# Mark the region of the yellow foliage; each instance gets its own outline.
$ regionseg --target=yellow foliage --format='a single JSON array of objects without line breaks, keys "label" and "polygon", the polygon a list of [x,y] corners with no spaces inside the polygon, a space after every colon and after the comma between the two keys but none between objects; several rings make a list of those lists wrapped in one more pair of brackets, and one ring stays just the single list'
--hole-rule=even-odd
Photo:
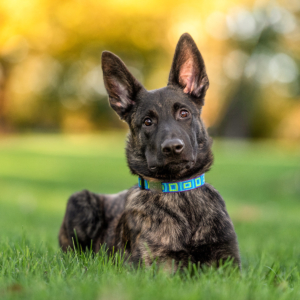
[{"label": "yellow foliage", "polygon": [[[244,17],[245,29],[262,16],[250,14],[250,10],[264,8],[276,22],[276,13],[268,1],[243,0],[216,0],[206,1],[192,0],[188,1],[178,0],[146,0],[142,1],[124,0],[101,1],[97,0],[10,0],[0,2],[0,68],[5,70],[6,105],[8,113],[6,118],[13,120],[21,118],[29,120],[35,116],[32,110],[36,109],[35,103],[53,86],[57,85],[56,95],[50,95],[63,103],[63,97],[70,97],[66,87],[74,78],[64,84],[58,85],[75,69],[80,71],[75,86],[79,86],[100,63],[100,52],[105,49],[120,53],[129,66],[142,72],[144,84],[150,89],[159,88],[166,84],[174,48],[180,35],[185,32],[189,32],[195,40],[205,60],[211,84],[208,93],[203,117],[209,126],[216,124],[227,104],[229,95],[236,87],[238,80],[243,76],[245,61],[251,58],[244,48],[240,49],[242,42],[233,39],[229,24],[240,11]],[[80,117],[79,110],[74,118],[74,113],[63,115],[62,127],[65,131],[74,128],[81,130],[89,130],[94,127],[86,121],[87,117]],[[299,44],[293,43],[295,29],[281,42],[294,51],[299,53]],[[282,1],[281,5],[292,12],[300,8]],[[89,103],[85,98],[87,88],[83,87],[79,92],[83,103]],[[271,97],[272,89],[263,92],[265,98]],[[98,96],[104,97],[99,81]],[[295,126],[300,130],[300,126],[296,121]],[[0,106],[4,99],[0,97]],[[72,123],[81,124],[73,127]],[[77,62],[80,66],[74,67]]]}]

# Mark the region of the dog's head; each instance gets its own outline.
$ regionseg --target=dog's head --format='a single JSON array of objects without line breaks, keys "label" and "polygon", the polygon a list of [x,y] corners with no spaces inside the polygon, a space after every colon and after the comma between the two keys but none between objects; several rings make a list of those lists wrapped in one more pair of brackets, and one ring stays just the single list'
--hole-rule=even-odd
[{"label": "dog's head", "polygon": [[130,132],[126,149],[129,168],[133,174],[137,174],[149,179],[168,180],[174,180],[186,178],[206,172],[212,164],[211,141],[200,117],[202,107],[204,103],[204,99],[209,83],[203,59],[195,43],[188,33],[181,36],[176,48],[167,86],[158,90],[148,91],[138,82],[128,70],[123,62],[115,55],[106,51],[102,53],[102,65],[104,81],[109,97],[110,105],[129,126]]}]

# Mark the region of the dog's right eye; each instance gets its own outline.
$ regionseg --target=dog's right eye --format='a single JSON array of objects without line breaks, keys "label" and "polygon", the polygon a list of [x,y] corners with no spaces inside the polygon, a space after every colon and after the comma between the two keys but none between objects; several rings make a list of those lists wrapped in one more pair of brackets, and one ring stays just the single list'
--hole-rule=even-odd
[{"label": "dog's right eye", "polygon": [[146,118],[144,121],[144,124],[147,126],[151,126],[152,124],[152,120],[150,118]]}]

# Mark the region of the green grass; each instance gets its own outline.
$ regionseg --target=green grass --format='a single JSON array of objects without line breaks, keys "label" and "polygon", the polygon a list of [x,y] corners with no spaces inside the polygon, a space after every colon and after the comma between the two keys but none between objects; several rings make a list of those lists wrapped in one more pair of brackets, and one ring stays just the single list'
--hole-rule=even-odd
[{"label": "green grass", "polygon": [[57,239],[58,231],[64,214],[67,198],[71,193],[85,188],[96,192],[115,193],[136,183],[137,179],[130,175],[125,163],[124,148],[125,134],[108,133],[97,136],[38,136],[4,137],[0,138],[0,226],[1,230],[0,247],[0,299],[186,299],[300,299],[300,146],[281,145],[274,142],[259,142],[255,143],[231,141],[218,141],[214,143],[215,163],[211,171],[206,175],[206,180],[217,188],[226,201],[228,211],[234,223],[239,242],[243,269],[241,275],[225,267],[218,270],[208,269],[203,272],[192,272],[193,268],[181,274],[170,275],[158,270],[156,266],[134,270],[123,264],[120,256],[114,261],[102,252],[96,255],[75,253],[66,255],[59,251]]}]

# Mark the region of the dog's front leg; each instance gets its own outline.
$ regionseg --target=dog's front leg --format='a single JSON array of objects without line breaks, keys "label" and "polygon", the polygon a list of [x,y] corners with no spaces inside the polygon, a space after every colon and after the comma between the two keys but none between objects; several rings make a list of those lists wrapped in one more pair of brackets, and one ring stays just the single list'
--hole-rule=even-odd
[{"label": "dog's front leg", "polygon": [[233,263],[241,268],[241,264],[237,240],[235,232],[231,221],[229,217],[223,220],[218,219],[215,223],[212,220],[211,226],[205,225],[207,226],[201,225],[200,227],[194,236],[193,249],[191,253],[195,262],[200,262],[201,265],[214,266],[219,267],[221,262],[223,263],[228,260],[233,260]]},{"label": "dog's front leg", "polygon": [[125,256],[125,260],[130,263],[137,265],[140,263],[145,263],[145,265],[151,265],[155,258],[149,246],[149,244],[145,236],[149,229],[149,225],[145,217],[141,211],[132,209],[134,210],[128,210],[124,212],[119,220],[116,230],[115,234],[117,249]]}]

